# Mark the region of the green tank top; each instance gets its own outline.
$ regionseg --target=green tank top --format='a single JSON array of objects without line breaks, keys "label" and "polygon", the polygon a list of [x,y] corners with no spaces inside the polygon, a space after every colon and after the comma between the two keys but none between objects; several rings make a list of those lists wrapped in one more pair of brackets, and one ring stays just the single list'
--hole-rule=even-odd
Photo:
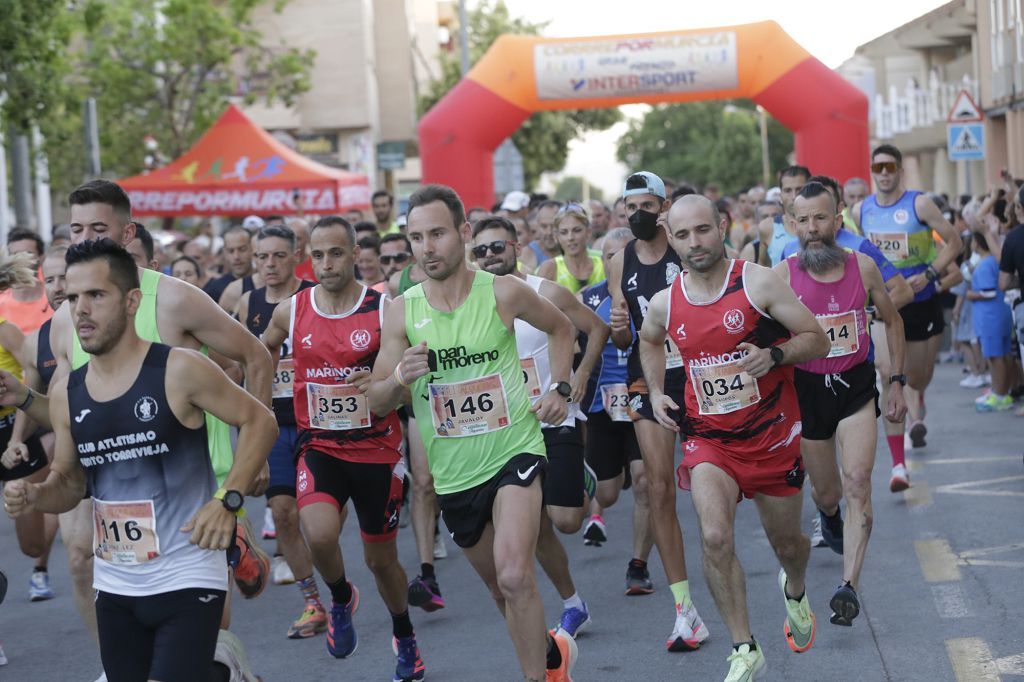
[{"label": "green tank top", "polygon": [[556,267],[556,281],[560,284],[568,289],[575,294],[581,289],[595,285],[606,279],[602,259],[600,255],[595,255],[591,253],[589,256],[593,264],[592,272],[586,281],[582,281],[576,278],[570,271],[566,264],[564,256],[558,256],[554,259]]},{"label": "green tank top", "polygon": [[513,456],[524,453],[546,456],[540,423],[529,410],[531,404],[526,392],[515,339],[498,315],[493,286],[495,275],[477,270],[470,293],[461,306],[452,312],[443,312],[430,307],[421,284],[404,293],[406,333],[411,345],[427,342],[431,372],[411,384],[413,410],[426,450],[437,494],[450,494],[466,490],[490,480]]},{"label": "green tank top", "polygon": [[[135,329],[139,337],[150,342],[163,343],[158,330],[156,311],[156,304],[159,281],[162,276],[159,272],[146,269],[141,272],[140,289],[142,293],[142,298],[135,317]],[[229,425],[206,412],[205,417],[211,461],[218,484],[222,484],[233,464],[233,453]],[[77,333],[73,333],[72,368],[76,369],[88,363],[89,355],[82,348]],[[208,356],[208,350],[204,345],[199,351]]]},{"label": "green tank top", "polygon": [[412,281],[410,274],[413,265],[409,265],[401,271],[398,292],[399,295],[403,295],[407,291],[416,285],[416,283]]}]

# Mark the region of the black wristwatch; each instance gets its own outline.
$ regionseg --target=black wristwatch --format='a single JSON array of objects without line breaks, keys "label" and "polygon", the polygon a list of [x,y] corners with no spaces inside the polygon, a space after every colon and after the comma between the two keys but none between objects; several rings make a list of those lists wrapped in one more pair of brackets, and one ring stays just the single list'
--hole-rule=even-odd
[{"label": "black wristwatch", "polygon": [[220,488],[214,494],[214,499],[219,499],[228,511],[237,515],[244,505],[244,496],[238,490],[227,490]]},{"label": "black wristwatch", "polygon": [[571,396],[571,385],[567,382],[561,381],[552,384],[549,388],[549,391],[554,390],[559,395],[568,401]]},{"label": "black wristwatch", "polygon": [[935,282],[941,278],[941,274],[930,264],[929,264],[924,272],[926,279],[930,282]]},{"label": "black wristwatch", "polygon": [[784,351],[778,346],[773,346],[770,350],[770,355],[772,362],[772,368],[778,367],[782,362],[784,358]]},{"label": "black wristwatch", "polygon": [[907,376],[904,374],[898,374],[896,375],[891,375],[889,378],[889,384],[898,383],[902,386],[907,386]]}]

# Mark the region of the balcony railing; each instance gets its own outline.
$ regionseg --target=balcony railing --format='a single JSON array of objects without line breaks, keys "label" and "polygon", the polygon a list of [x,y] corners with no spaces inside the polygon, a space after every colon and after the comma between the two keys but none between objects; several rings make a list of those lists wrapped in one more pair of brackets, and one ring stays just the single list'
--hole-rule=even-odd
[{"label": "balcony railing", "polygon": [[936,73],[932,72],[926,87],[922,87],[912,80],[902,92],[894,86],[890,87],[887,98],[881,94],[875,94],[873,116],[874,136],[879,139],[890,139],[897,134],[910,132],[918,128],[929,127],[945,121],[958,93],[965,88],[977,102],[978,100],[977,81],[965,75],[959,82],[941,82]]}]

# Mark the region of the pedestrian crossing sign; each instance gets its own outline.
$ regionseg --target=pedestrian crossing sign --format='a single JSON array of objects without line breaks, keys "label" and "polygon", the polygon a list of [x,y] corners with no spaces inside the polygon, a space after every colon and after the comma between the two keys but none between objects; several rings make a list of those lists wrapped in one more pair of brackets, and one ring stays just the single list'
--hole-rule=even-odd
[{"label": "pedestrian crossing sign", "polygon": [[985,158],[984,132],[984,124],[979,122],[973,123],[947,124],[947,141],[948,157],[950,161],[973,160],[980,160]]}]

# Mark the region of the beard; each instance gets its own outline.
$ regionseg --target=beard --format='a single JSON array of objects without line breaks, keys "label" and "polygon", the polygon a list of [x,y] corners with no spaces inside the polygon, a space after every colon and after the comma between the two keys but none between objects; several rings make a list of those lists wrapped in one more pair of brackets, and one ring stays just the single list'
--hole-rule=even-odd
[{"label": "beard", "polygon": [[495,258],[496,259],[486,261],[486,265],[478,262],[482,270],[498,276],[508,275],[513,273],[516,269],[517,261]]},{"label": "beard", "polygon": [[704,255],[703,261],[698,262],[694,262],[691,258],[693,251],[687,253],[683,260],[688,269],[700,272],[707,272],[714,268],[717,263],[721,261],[724,253],[724,245],[698,251],[698,255]]},{"label": "beard", "polygon": [[124,315],[119,315],[113,318],[105,330],[100,334],[94,334],[90,339],[80,339],[82,349],[87,353],[91,355],[104,355],[114,348],[126,331],[129,320],[126,311]]},{"label": "beard", "polygon": [[801,249],[799,253],[799,267],[804,270],[813,274],[823,274],[841,266],[845,263],[847,255],[845,250],[837,246],[834,237],[822,237],[820,245],[808,248],[807,240],[801,239]]}]

